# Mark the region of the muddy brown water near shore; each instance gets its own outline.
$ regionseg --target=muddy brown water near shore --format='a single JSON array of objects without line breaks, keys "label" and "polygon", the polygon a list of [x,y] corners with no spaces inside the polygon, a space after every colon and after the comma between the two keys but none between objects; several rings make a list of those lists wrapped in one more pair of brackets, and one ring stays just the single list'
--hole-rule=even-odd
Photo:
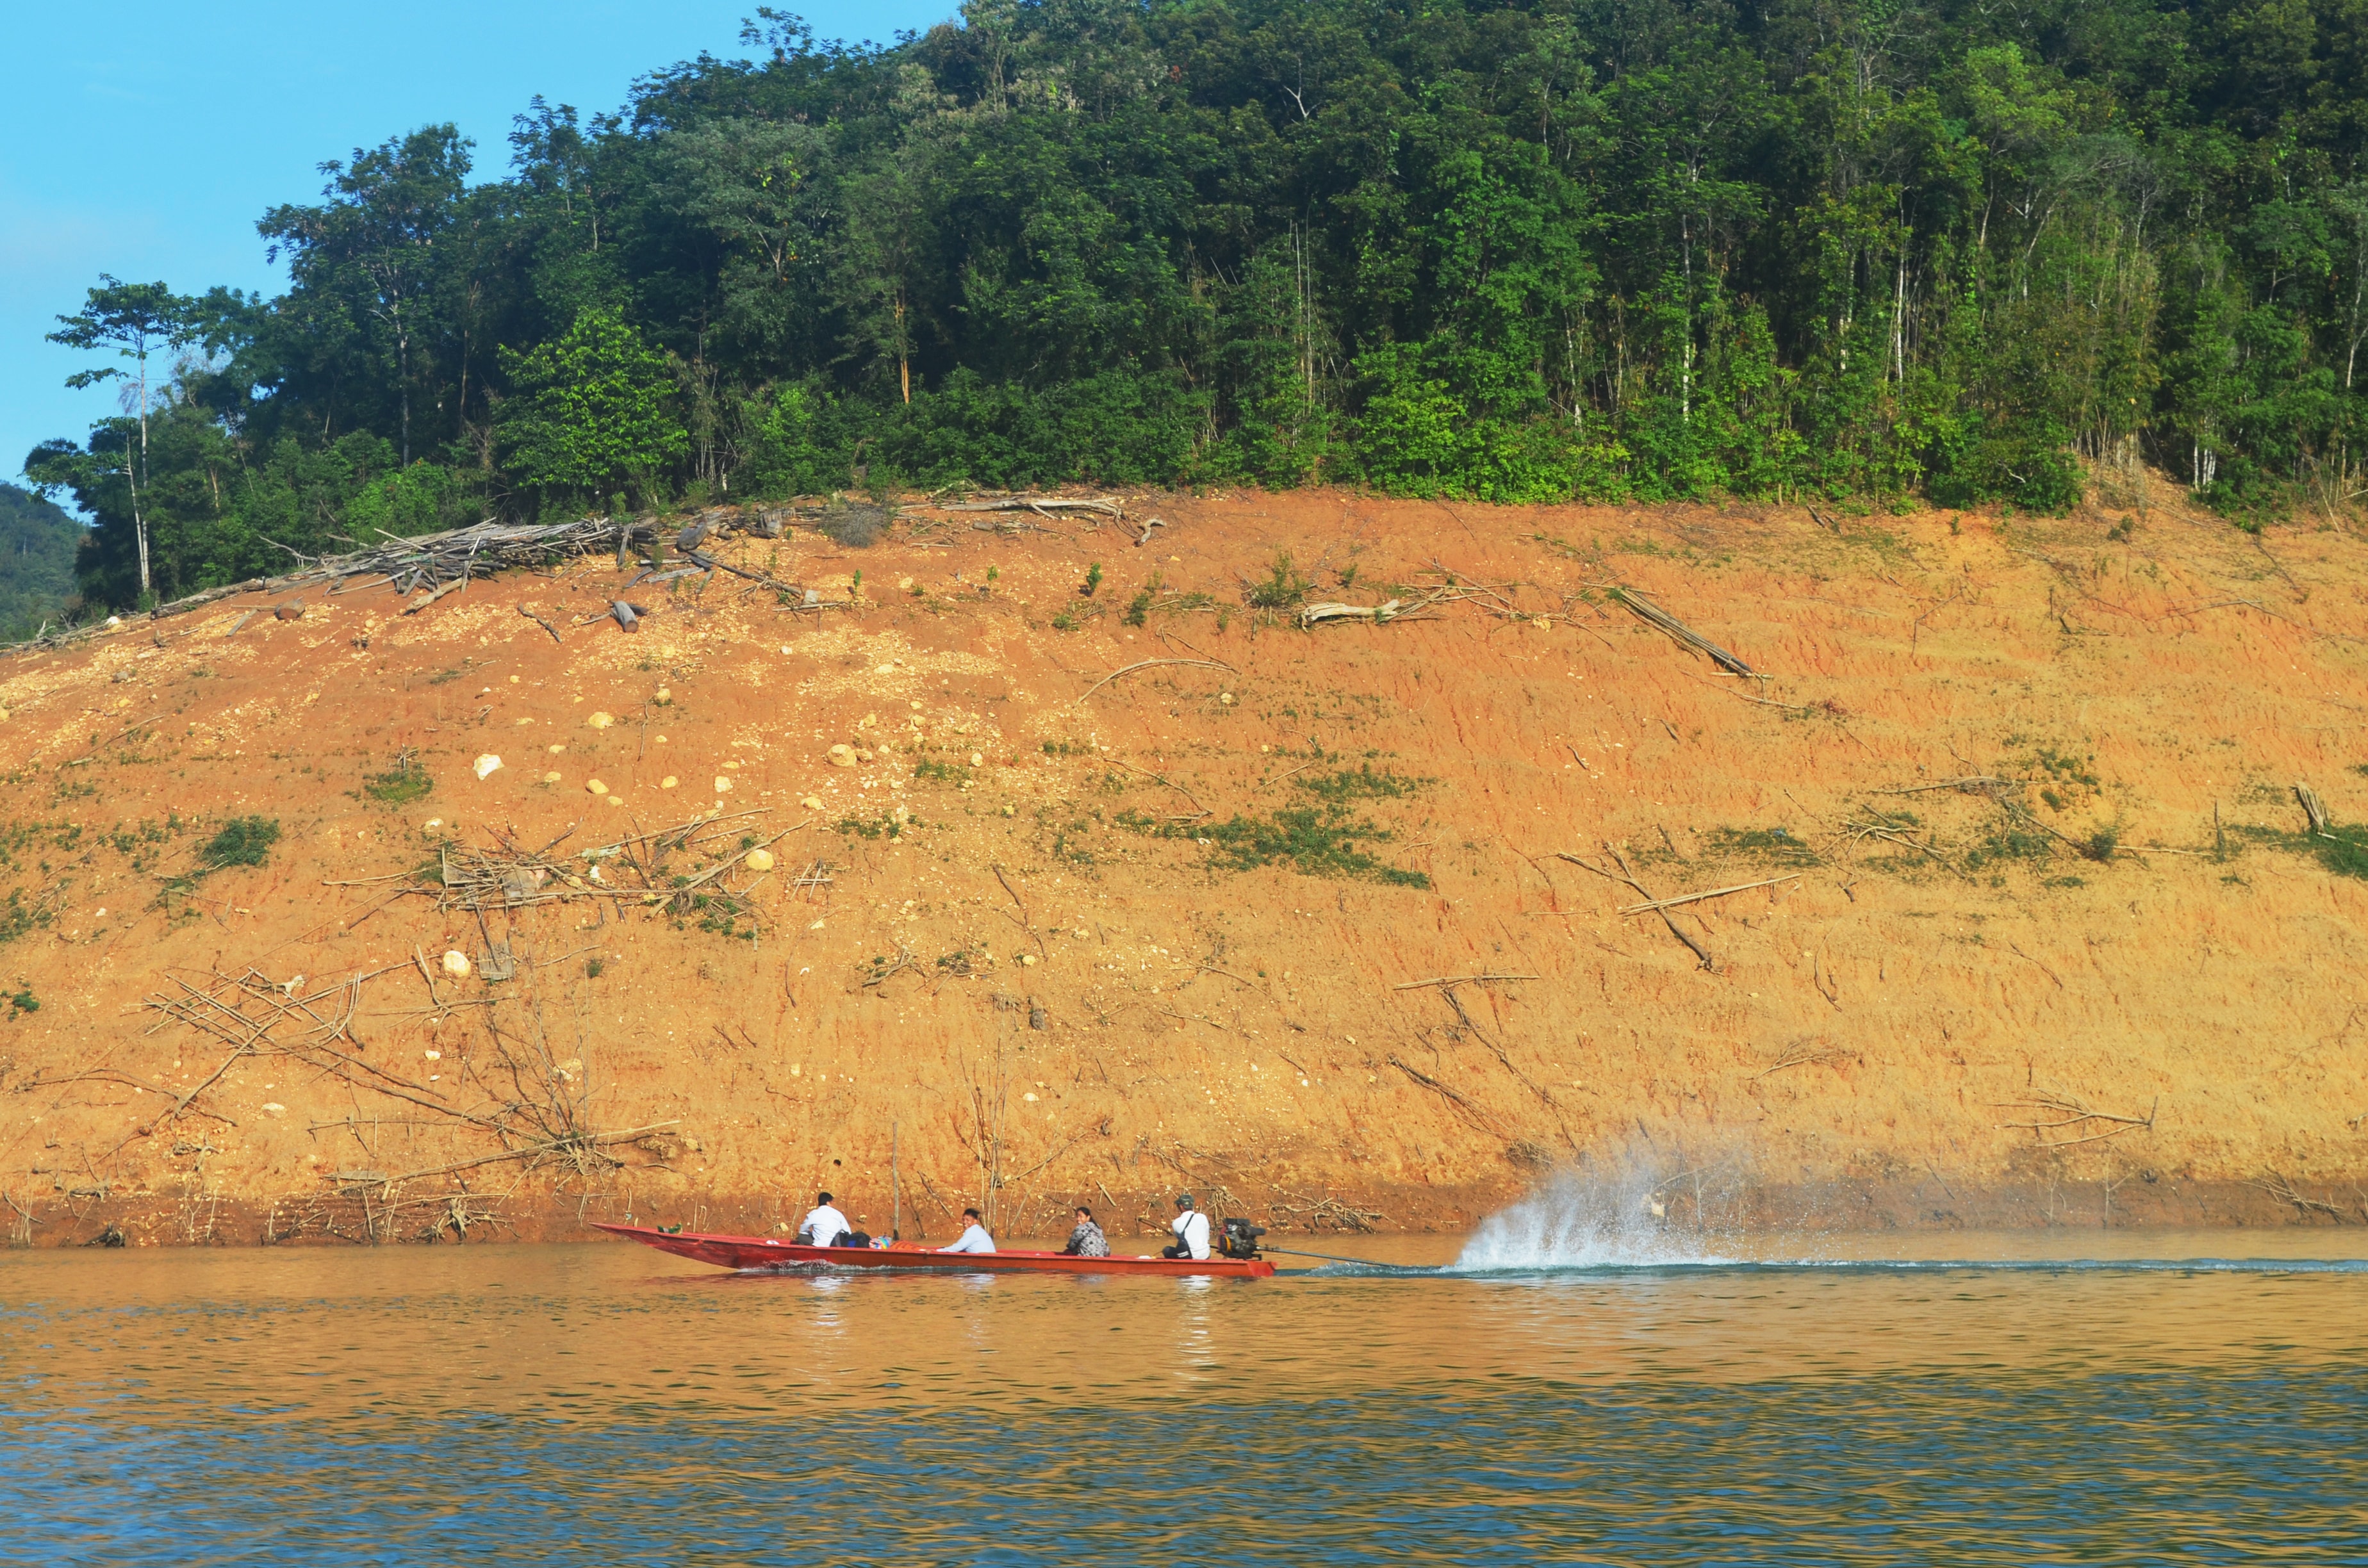
[{"label": "muddy brown water near shore", "polygon": [[1469,1241],[1414,1236],[1327,1244],[1401,1268],[1320,1267],[1264,1281],[722,1274],[622,1245],[12,1253],[0,1260],[0,1461],[16,1483],[12,1549],[37,1562],[759,1563],[1106,1562],[1923,1563],[2351,1562],[2368,1558],[2368,1264],[2344,1232],[2025,1233],[1756,1241],[1591,1229],[1548,1207],[1498,1218]]}]

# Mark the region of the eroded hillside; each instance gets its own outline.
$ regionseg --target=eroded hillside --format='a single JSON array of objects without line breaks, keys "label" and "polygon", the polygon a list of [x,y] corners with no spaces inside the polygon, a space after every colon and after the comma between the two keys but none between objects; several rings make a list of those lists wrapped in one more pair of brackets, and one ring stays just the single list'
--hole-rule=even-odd
[{"label": "eroded hillside", "polygon": [[[477,582],[411,614],[389,588],[247,597],[0,665],[9,803],[0,869],[0,1181],[20,1241],[570,1234],[581,1216],[772,1227],[828,1185],[868,1223],[940,1235],[965,1202],[1027,1234],[1077,1199],[1147,1225],[1178,1186],[1287,1227],[1459,1225],[1564,1165],[1641,1161],[1675,1223],[1705,1184],[1763,1220],[1846,1224],[2368,1219],[2362,862],[2340,837],[2367,807],[2368,557],[2346,531],[2237,532],[2161,506],[2054,519],[1476,507],[1312,494],[1129,499],[1127,525],[1044,518],[1016,533],[915,513],[866,550],[808,530],[724,543],[723,559],[815,597],[722,574],[634,586],[641,631],[596,618],[644,567],[602,558]],[[1657,607],[1767,678],[1738,677],[1649,623],[1622,594]],[[1301,598],[1403,612],[1300,627]],[[2325,800],[2337,838],[2309,836],[2295,782]]]}]

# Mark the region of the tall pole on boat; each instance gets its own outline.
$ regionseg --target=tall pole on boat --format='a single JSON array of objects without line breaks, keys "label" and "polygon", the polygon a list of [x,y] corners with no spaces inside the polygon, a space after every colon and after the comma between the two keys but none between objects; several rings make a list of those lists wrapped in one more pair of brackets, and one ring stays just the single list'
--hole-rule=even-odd
[{"label": "tall pole on boat", "polygon": [[898,1154],[898,1124],[892,1119],[892,1239],[901,1239],[901,1187]]}]

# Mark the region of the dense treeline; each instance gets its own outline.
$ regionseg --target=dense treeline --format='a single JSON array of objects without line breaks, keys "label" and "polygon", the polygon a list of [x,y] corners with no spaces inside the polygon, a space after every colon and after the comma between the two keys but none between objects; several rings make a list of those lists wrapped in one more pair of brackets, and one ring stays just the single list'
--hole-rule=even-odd
[{"label": "dense treeline", "polygon": [[13,485],[0,483],[0,641],[21,640],[34,635],[44,623],[62,619],[74,595],[75,556],[85,530],[57,506]]},{"label": "dense treeline", "polygon": [[2236,517],[2351,497],[2368,312],[2368,9],[2336,0],[2040,0],[2017,7],[1913,0],[1543,0],[1528,5],[1348,0],[971,0],[960,21],[876,51],[819,46],[795,19],[764,12],[754,60],[695,59],[647,77],[620,113],[588,117],[538,100],[514,131],[509,177],[472,185],[472,148],[450,127],[428,127],[328,165],[321,200],[274,209],[258,226],[292,271],[285,296],[185,298],[110,279],[59,335],[144,376],[135,411],[32,455],[31,477],[72,489],[98,523],[82,575],[97,599],[182,592],[347,540],[544,510],[912,483],[1351,483],[1493,499],[1807,494],[2061,508],[2078,494],[2082,460],[2159,463]]}]

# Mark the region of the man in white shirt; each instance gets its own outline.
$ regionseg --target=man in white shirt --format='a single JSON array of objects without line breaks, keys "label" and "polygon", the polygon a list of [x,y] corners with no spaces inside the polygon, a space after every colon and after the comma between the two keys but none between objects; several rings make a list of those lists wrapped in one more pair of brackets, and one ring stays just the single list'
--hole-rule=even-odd
[{"label": "man in white shirt", "polygon": [[1177,1244],[1163,1250],[1163,1258],[1205,1260],[1210,1257],[1210,1230],[1208,1217],[1195,1209],[1190,1193],[1179,1195],[1176,1201],[1178,1213],[1170,1227],[1178,1237]]},{"label": "man in white shirt", "polygon": [[997,1250],[993,1239],[983,1224],[979,1212],[974,1209],[966,1209],[963,1213],[967,1227],[956,1243],[938,1250],[943,1253],[992,1254]]},{"label": "man in white shirt", "polygon": [[833,1246],[853,1229],[844,1214],[834,1207],[833,1195],[827,1191],[818,1193],[817,1205],[802,1222],[800,1233],[807,1244],[821,1247]]}]

